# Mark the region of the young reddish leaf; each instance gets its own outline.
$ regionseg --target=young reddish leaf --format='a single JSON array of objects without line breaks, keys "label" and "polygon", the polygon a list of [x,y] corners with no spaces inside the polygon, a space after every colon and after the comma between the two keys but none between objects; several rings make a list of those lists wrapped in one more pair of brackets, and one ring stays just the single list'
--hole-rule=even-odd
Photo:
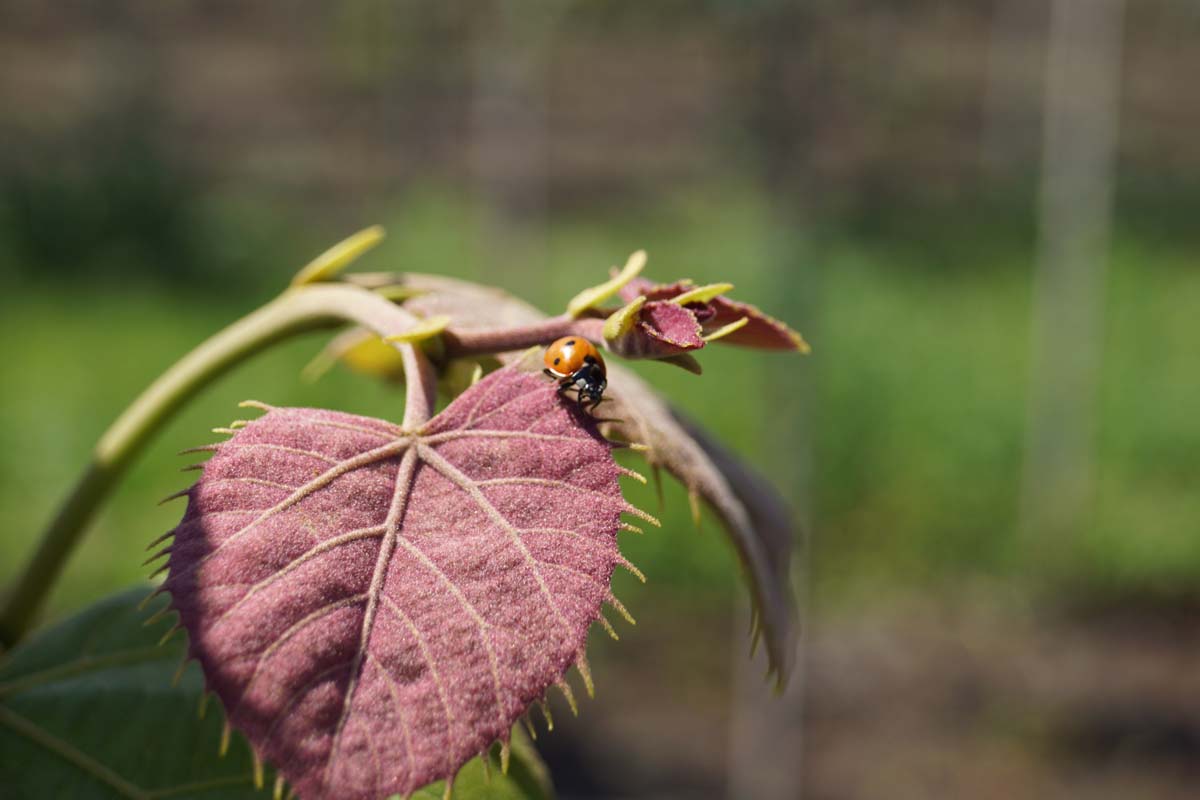
[{"label": "young reddish leaf", "polygon": [[[772,666],[781,679],[788,678],[797,632],[797,619],[790,570],[794,541],[792,516],[785,501],[767,482],[691,426],[683,424],[665,400],[637,375],[610,360],[608,364],[609,386],[602,415],[624,421],[611,427],[616,436],[647,445],[646,458],[653,465],[666,467],[695,496],[704,498],[718,515],[742,563],[754,599],[757,625],[763,636]],[[406,301],[406,308],[420,299],[414,313],[460,314],[464,324],[485,328],[538,323],[546,317],[523,301],[498,290],[456,280],[418,274],[402,273],[356,277],[366,285],[401,284],[421,293],[417,299]],[[664,285],[636,278],[621,290],[623,299],[631,300],[643,294],[652,300],[667,300],[696,288],[689,280]],[[723,296],[709,302],[711,314],[701,320],[704,310],[689,306],[703,325],[710,326]],[[752,319],[743,331],[755,324],[753,306],[745,306]],[[505,360],[515,361],[521,356],[509,353]],[[720,341],[730,341],[740,330]]]},{"label": "young reddish leaf", "polygon": [[714,313],[704,324],[705,332],[719,329],[744,318],[748,320],[744,326],[719,339],[724,343],[762,349],[795,351],[806,354],[812,350],[801,335],[779,320],[766,314],[753,305],[731,300],[721,295],[708,303]]},{"label": "young reddish leaf", "polygon": [[605,341],[609,349],[627,358],[666,358],[679,355],[704,347],[701,327],[695,316],[690,310],[667,301],[652,301],[644,302],[638,313],[636,322],[625,331]]},{"label": "young reddish leaf", "polygon": [[380,420],[311,409],[272,409],[218,446],[189,495],[188,511],[174,533],[165,588],[190,635],[190,648],[233,723],[305,798],[381,798],[451,776],[462,764],[508,734],[515,720],[581,657],[588,628],[610,596],[609,582],[618,554],[616,537],[624,504],[610,447],[588,418],[561,401],[548,381],[507,367],[477,383],[419,431],[406,431]]},{"label": "young reddish leaf", "polygon": [[[731,300],[722,294],[703,301],[686,303],[684,307],[690,311],[707,336],[743,319],[747,322],[740,328],[720,337],[721,342],[760,349],[785,350],[808,353],[811,349],[801,335],[782,322],[766,314],[753,305]],[[639,277],[622,288],[620,297],[628,303],[640,296],[647,297],[647,307],[653,302],[671,300],[696,288],[690,280],[683,280],[668,284],[658,284]]]}]

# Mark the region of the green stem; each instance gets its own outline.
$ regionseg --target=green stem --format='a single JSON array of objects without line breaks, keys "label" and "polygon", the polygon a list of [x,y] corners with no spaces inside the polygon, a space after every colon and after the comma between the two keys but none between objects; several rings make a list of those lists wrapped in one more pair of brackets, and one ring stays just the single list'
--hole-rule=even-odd
[{"label": "green stem", "polygon": [[[93,515],[135,457],[162,426],[195,393],[238,364],[271,345],[296,334],[352,322],[384,336],[403,333],[417,323],[409,313],[369,291],[348,285],[314,284],[294,288],[211,337],[163,373],[121,415],[102,436],[93,450],[90,462],[44,532],[37,548],[0,609],[0,645],[11,648],[28,630]],[[404,358],[407,375],[405,426],[417,427],[430,417],[435,390],[432,373],[423,355],[411,345],[396,345]]]}]

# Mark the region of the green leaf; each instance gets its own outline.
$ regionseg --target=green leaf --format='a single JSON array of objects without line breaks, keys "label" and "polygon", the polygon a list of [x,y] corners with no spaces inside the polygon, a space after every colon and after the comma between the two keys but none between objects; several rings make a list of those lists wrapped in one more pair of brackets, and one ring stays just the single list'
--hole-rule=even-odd
[{"label": "green leaf", "polygon": [[[237,736],[224,757],[219,756],[224,718],[215,700],[201,720],[198,714],[204,687],[199,668],[193,662],[174,680],[186,650],[182,634],[159,646],[159,642],[173,624],[173,614],[147,626],[144,622],[166,606],[165,598],[157,598],[141,611],[137,607],[150,589],[143,587],[111,596],[60,623],[33,636],[0,659],[0,793],[7,800],[62,797],[77,800],[124,798],[220,800],[270,797],[273,776],[268,769],[263,790],[255,790],[253,763],[247,746]],[[554,796],[545,766],[522,731],[514,728],[508,774],[500,773],[500,747],[493,748],[489,778],[479,758],[468,763],[454,780],[454,800],[548,800]],[[439,782],[416,793],[413,797],[442,799],[445,786]]]},{"label": "green leaf", "polygon": [[166,603],[162,597],[141,612],[136,608],[148,590],[141,588],[108,597],[69,619],[28,639],[0,660],[0,783],[5,798],[194,798],[209,800],[271,796],[254,790],[252,758],[246,745],[234,742],[225,758],[218,755],[224,725],[219,708],[210,708],[203,721],[197,717],[203,685],[198,667],[192,663],[173,686],[173,679],[184,655],[184,636],[159,647],[158,643],[173,623],[166,617],[147,627],[142,623]]}]

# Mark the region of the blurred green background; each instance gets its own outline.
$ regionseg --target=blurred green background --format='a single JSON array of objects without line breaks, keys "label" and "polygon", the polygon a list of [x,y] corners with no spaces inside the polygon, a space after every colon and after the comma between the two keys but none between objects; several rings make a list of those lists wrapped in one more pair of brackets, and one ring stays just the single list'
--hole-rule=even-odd
[{"label": "blurred green background", "polygon": [[[735,296],[793,324],[814,346],[808,358],[711,347],[700,378],[654,363],[637,369],[777,484],[806,530],[799,566],[807,630],[803,676],[770,712],[744,673],[744,610],[732,555],[710,517],[696,534],[681,491],[667,491],[663,529],[622,544],[651,582],[618,579],[617,590],[640,626],[593,648],[601,699],[543,744],[564,796],[711,797],[856,797],[1001,796],[1184,797],[1200,775],[1200,625],[1200,371],[1196,370],[1200,322],[1200,97],[1177,80],[1200,69],[1200,14],[1190,2],[1101,3],[1118,28],[1067,51],[1086,82],[1107,53],[1115,141],[1099,171],[1113,202],[1099,202],[1086,279],[1045,300],[1064,217],[1045,211],[1060,149],[1049,144],[1053,36],[1088,30],[1085,17],[1053,17],[1072,0],[937,2],[394,3],[124,2],[66,7],[0,0],[0,442],[0,586],[13,578],[102,430],[152,378],[208,335],[271,298],[310,257],[361,226],[382,222],[390,236],[360,266],[447,274],[498,285],[552,313],[639,247],[649,250],[651,278],[735,282]],[[52,596],[53,616],[144,578],[143,545],[173,525],[182,507],[154,504],[189,481],[176,450],[208,441],[244,398],[398,418],[402,398],[391,388],[339,369],[312,385],[297,376],[325,339],[310,335],[264,354],[197,397],[141,458],[94,526]],[[1040,397],[1063,397],[1084,439],[1058,467],[1082,488],[1057,507],[1037,461]],[[1092,326],[1062,332],[1065,363],[1095,362],[1081,389],[1038,360],[1059,338],[1055,308],[1091,307]],[[743,743],[765,733],[796,762],[761,764]],[[652,489],[630,498],[654,508]]]}]

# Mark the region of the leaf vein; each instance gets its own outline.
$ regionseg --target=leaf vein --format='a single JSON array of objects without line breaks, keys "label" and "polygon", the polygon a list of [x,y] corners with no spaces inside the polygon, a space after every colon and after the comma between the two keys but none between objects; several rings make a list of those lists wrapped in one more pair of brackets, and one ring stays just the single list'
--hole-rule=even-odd
[{"label": "leaf vein", "polygon": [[287,629],[259,654],[253,656],[256,665],[230,715],[237,711],[250,693],[254,683],[275,652],[281,647],[296,633],[309,624],[339,609],[351,606],[367,598],[364,593],[330,603],[308,614]]},{"label": "leaf vein", "polygon": [[[214,627],[224,621],[247,600],[256,593],[271,586],[275,581],[314,558],[340,546],[351,542],[383,535],[386,526],[378,525],[349,532],[325,541],[312,548],[260,581],[254,583],[247,592],[220,615],[213,623]],[[230,586],[245,584],[226,584]]]},{"label": "leaf vein", "polygon": [[148,800],[149,796],[146,791],[126,779],[93,757],[80,750],[72,744],[33,722],[7,708],[0,706],[0,722],[19,734],[77,767],[97,780],[106,784],[122,796],[134,800]]},{"label": "leaf vein", "polygon": [[378,461],[395,456],[406,449],[409,443],[407,439],[401,439],[371,450],[349,459],[339,462],[333,467],[307,483],[296,489],[287,497],[274,506],[264,511],[254,520],[225,539],[211,552],[191,563],[180,575],[196,571],[202,565],[213,558],[225,547],[251,530],[257,525],[303,500],[317,490],[326,486],[335,479],[346,473]]},{"label": "leaf vein", "polygon": [[417,445],[423,460],[469,495],[484,512],[488,516],[503,530],[509,534],[511,540],[522,554],[550,608],[565,631],[569,632],[571,628],[549,589],[535,559],[523,542],[517,528],[508,521],[483,493],[476,483],[434,450],[422,445]]},{"label": "leaf vein", "polygon": [[333,740],[326,762],[322,783],[328,787],[330,770],[338,752],[346,721],[352,708],[364,657],[369,643],[387,571],[399,537],[399,529],[410,492],[417,459],[417,451],[411,447],[405,453],[397,472],[394,492],[385,523],[385,529],[368,593],[368,604],[365,611],[355,655],[351,668],[342,711],[334,733]]}]

